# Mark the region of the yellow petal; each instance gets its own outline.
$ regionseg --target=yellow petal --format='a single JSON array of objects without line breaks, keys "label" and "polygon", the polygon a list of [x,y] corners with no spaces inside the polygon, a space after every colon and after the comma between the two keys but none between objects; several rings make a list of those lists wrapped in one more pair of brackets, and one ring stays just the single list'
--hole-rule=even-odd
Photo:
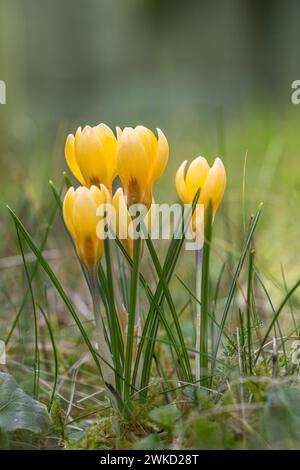
[{"label": "yellow petal", "polygon": [[92,185],[90,190],[85,187],[80,187],[74,192],[74,188],[70,188],[66,194],[63,205],[63,211],[64,219],[68,229],[73,237],[78,255],[88,268],[94,266],[99,260],[102,255],[103,247],[103,241],[98,239],[96,234],[97,222],[96,210],[98,201],[106,198],[106,193],[102,190]]},{"label": "yellow petal", "polygon": [[169,147],[168,142],[163,132],[158,128],[157,129],[158,136],[157,151],[156,158],[155,158],[152,176],[152,182],[155,182],[163,173],[166,167],[168,161],[169,153]]},{"label": "yellow petal", "polygon": [[86,236],[96,237],[96,205],[92,196],[89,189],[85,187],[79,187],[76,191],[76,195],[73,212],[74,214],[73,220],[77,239],[88,237]]},{"label": "yellow petal", "polygon": [[107,167],[105,157],[105,152],[97,131],[89,126],[86,126],[79,137],[76,146],[76,154],[78,165],[88,186],[95,185],[99,185],[99,183],[103,183],[107,184]]},{"label": "yellow petal", "polygon": [[76,191],[76,198],[74,204],[73,216],[75,233],[75,239],[79,255],[86,265],[89,266],[96,264],[99,258],[99,253],[102,254],[102,240],[97,239],[96,231],[97,221],[96,210],[97,208],[92,195],[89,189],[84,187],[79,187]]},{"label": "yellow petal", "polygon": [[95,242],[90,238],[86,238],[81,241],[76,242],[76,250],[79,257],[83,262],[89,269],[93,267],[97,264],[101,257],[103,253],[103,241],[98,238]]},{"label": "yellow petal", "polygon": [[116,126],[117,141],[118,140],[121,138],[123,130],[122,132],[122,129],[118,126]]},{"label": "yellow petal", "polygon": [[63,217],[66,225],[69,231],[73,238],[75,237],[75,231],[73,218],[74,210],[74,203],[76,196],[75,192],[73,187],[70,187],[67,192],[64,199],[63,206]]},{"label": "yellow petal", "polygon": [[75,136],[75,155],[77,152],[77,147],[80,137],[82,133],[82,129],[81,126],[79,126],[76,131]]},{"label": "yellow petal", "polygon": [[69,134],[66,140],[65,149],[65,155],[67,163],[71,171],[77,180],[83,185],[85,184],[85,181],[80,170],[80,169],[76,160],[75,149],[75,139],[73,135],[74,134]]},{"label": "yellow petal", "polygon": [[176,173],[175,182],[177,192],[180,198],[184,204],[191,204],[193,200],[190,196],[187,191],[185,180],[185,168],[187,164],[187,160],[185,160],[180,166],[177,171]]},{"label": "yellow petal", "polygon": [[111,212],[111,194],[109,190],[102,184],[100,184],[100,188],[93,186],[90,189],[93,198],[96,206],[97,224],[96,229],[97,237],[101,240],[106,238],[108,227],[111,223],[111,218],[113,215]]},{"label": "yellow petal", "polygon": [[126,192],[130,191],[130,187],[137,185],[136,192],[141,191],[147,185],[147,158],[144,147],[138,132],[131,128],[125,128],[118,142],[117,161],[117,171],[122,183],[126,190]]},{"label": "yellow petal", "polygon": [[156,158],[157,152],[157,147],[158,145],[157,140],[153,132],[149,129],[144,126],[139,125],[134,129],[138,134],[144,147],[145,152],[147,159],[147,168],[144,169],[147,171],[149,176],[153,173],[153,169],[155,165]]},{"label": "yellow petal", "polygon": [[110,203],[112,202],[111,193],[108,189],[104,184],[100,184],[100,188],[103,195],[103,199],[105,203]]},{"label": "yellow petal", "polygon": [[124,247],[131,257],[133,256],[133,243],[134,243],[133,239],[128,232],[128,227],[132,220],[127,208],[127,206],[122,188],[119,188],[116,192],[113,197],[113,205],[115,209],[116,213],[116,234],[120,240]]},{"label": "yellow petal", "polygon": [[225,191],[226,183],[226,172],[223,164],[220,158],[217,158],[214,163],[209,172],[205,183],[203,188],[200,194],[199,200],[199,204],[204,204],[204,210],[208,208],[209,199],[212,203],[213,216],[214,216],[222,200]]},{"label": "yellow petal", "polygon": [[94,185],[92,185],[89,189],[91,195],[96,207],[98,207],[101,203],[105,202],[105,198],[103,193],[99,187]]},{"label": "yellow petal", "polygon": [[203,188],[205,182],[210,169],[210,167],[207,162],[205,158],[199,156],[191,162],[187,171],[185,179],[187,191],[189,195],[192,200],[194,199],[195,195],[199,188]]},{"label": "yellow petal", "polygon": [[97,132],[102,145],[104,150],[104,156],[106,164],[107,172],[107,180],[102,182],[110,188],[113,180],[115,178],[117,171],[117,140],[114,134],[110,128],[102,123],[95,127],[96,132]]}]

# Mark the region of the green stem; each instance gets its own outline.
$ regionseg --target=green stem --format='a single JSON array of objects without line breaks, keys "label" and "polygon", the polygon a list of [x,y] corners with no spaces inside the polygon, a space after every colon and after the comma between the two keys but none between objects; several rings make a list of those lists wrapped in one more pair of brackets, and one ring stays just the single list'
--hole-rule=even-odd
[{"label": "green stem", "polygon": [[25,271],[26,277],[28,284],[32,305],[33,314],[34,320],[34,332],[35,342],[34,365],[34,375],[33,392],[33,396],[38,399],[39,388],[40,368],[39,345],[39,333],[37,315],[33,290],[32,285],[32,281],[25,258],[23,247],[17,223],[15,223],[16,233],[17,233],[18,241],[20,248]]},{"label": "green stem", "polygon": [[196,297],[199,301],[197,302],[196,309],[196,335],[195,356],[195,376],[196,382],[200,384],[200,343],[201,321],[201,295],[202,273],[203,249],[197,247],[195,252],[196,256]]},{"label": "green stem", "polygon": [[132,359],[134,336],[134,332],[137,318],[138,304],[138,288],[139,270],[140,252],[140,248],[141,238],[139,237],[134,240],[133,264],[132,268],[130,288],[129,311],[128,319],[127,340],[126,346],[125,369],[124,396],[125,405],[129,405],[127,403],[131,393],[131,379]]},{"label": "green stem", "polygon": [[253,372],[252,369],[252,335],[251,312],[251,300],[252,292],[253,274],[254,252],[254,250],[251,250],[249,254],[249,266],[248,273],[247,296],[247,324],[248,352],[249,368],[249,372],[251,376]]},{"label": "green stem", "polygon": [[208,205],[205,221],[202,267],[201,288],[201,313],[200,346],[200,368],[201,380],[200,384],[205,387],[208,387],[208,333],[209,301],[209,271],[210,249],[212,234],[212,206],[211,200]]},{"label": "green stem", "polygon": [[109,244],[109,239],[104,240],[104,246],[105,254],[107,275],[108,297],[109,310],[110,322],[110,338],[111,348],[113,356],[116,372],[116,385],[118,393],[121,393],[122,364],[124,352],[124,347],[122,335],[118,316],[115,305],[116,293],[114,289],[112,268],[110,247]]},{"label": "green stem", "polygon": [[97,274],[97,268],[93,267],[88,271],[90,283],[90,290],[92,298],[94,311],[94,315],[96,324],[96,348],[101,356],[103,357],[104,361],[100,360],[103,378],[106,386],[115,388],[115,381],[113,364],[110,350],[107,342],[108,340],[106,334],[102,316],[101,313],[101,301],[99,291],[98,281]]}]

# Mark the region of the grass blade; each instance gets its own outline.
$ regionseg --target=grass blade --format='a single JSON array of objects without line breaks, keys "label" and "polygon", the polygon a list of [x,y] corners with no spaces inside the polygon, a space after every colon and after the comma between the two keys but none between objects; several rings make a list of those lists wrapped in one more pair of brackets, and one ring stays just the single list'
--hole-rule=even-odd
[{"label": "grass blade", "polygon": [[39,308],[42,315],[46,324],[48,330],[51,343],[53,352],[54,362],[54,377],[53,386],[50,399],[48,406],[48,412],[50,412],[55,398],[56,391],[58,380],[58,357],[56,345],[55,341],[54,336],[50,322],[48,319],[46,314],[41,306],[39,304]]},{"label": "grass blade", "polygon": [[207,378],[208,374],[208,328],[209,306],[209,267],[210,251],[212,235],[212,205],[210,201],[208,206],[205,226],[203,251],[201,285],[201,304],[200,349],[199,353],[200,355],[200,372],[199,376],[200,382],[204,387],[208,386]]},{"label": "grass blade", "polygon": [[31,301],[34,320],[34,336],[35,340],[34,355],[34,379],[33,394],[35,398],[38,398],[39,383],[40,365],[39,353],[38,340],[39,342],[38,333],[38,324],[37,315],[33,290],[31,277],[29,273],[28,267],[25,259],[22,241],[21,240],[18,226],[15,221],[15,226],[19,245],[23,262],[26,277],[30,294]]},{"label": "grass blade", "polygon": [[112,352],[114,360],[114,364],[117,372],[116,377],[116,385],[118,393],[121,393],[121,386],[120,377],[122,374],[122,362],[124,358],[124,347],[123,340],[118,317],[115,306],[114,299],[114,293],[112,273],[111,266],[111,261],[109,241],[108,239],[104,239],[104,247],[106,264],[107,278],[107,296],[109,308],[109,312],[110,320],[109,324],[111,325],[110,332],[110,336]]},{"label": "grass blade", "polygon": [[215,349],[213,354],[212,369],[212,376],[215,367],[218,351],[221,341],[226,321],[236,289],[238,279],[242,269],[254,233],[259,220],[262,208],[262,202],[258,208],[254,217],[249,227],[245,243],[233,278],[228,296],[226,302],[221,321],[220,326],[220,330],[217,339]]},{"label": "grass blade", "polygon": [[271,331],[273,327],[284,307],[289,300],[292,295],[300,285],[300,278],[294,285],[290,291],[288,292],[277,311],[273,318],[261,343],[261,345],[258,351],[255,359],[254,364],[256,364],[266,342]]},{"label": "grass blade", "polygon": [[[146,231],[146,227],[142,223],[142,228],[146,237],[147,245],[155,268],[159,278],[159,282],[145,322],[141,339],[138,350],[134,376],[136,377],[142,353],[143,347],[147,337],[149,337],[146,348],[145,360],[143,366],[142,382],[144,391],[147,387],[149,381],[151,364],[158,327],[156,312],[163,323],[171,342],[176,352],[178,360],[184,374],[184,380],[188,381],[192,381],[192,376],[191,369],[183,337],[174,305],[168,287],[171,278],[177,262],[185,238],[185,234],[196,206],[199,197],[200,191],[198,191],[195,197],[192,205],[184,216],[178,223],[176,228],[167,253],[163,268],[161,266],[150,236]],[[173,319],[180,344],[179,346],[165,318],[160,311],[165,296],[166,296]],[[158,304],[159,309],[155,310]],[[150,335],[147,333],[150,328]]]},{"label": "grass blade", "polygon": [[[280,337],[283,352],[285,368],[287,373],[288,368],[287,357],[285,346],[285,342],[283,336],[283,335],[279,321],[277,319],[276,323]],[[255,275],[262,288],[265,293],[271,308],[274,316],[276,315],[276,312],[273,303],[265,285],[257,272],[255,272]],[[297,331],[297,327],[296,330],[294,331]]]},{"label": "grass blade", "polygon": [[131,382],[132,360],[133,348],[134,336],[134,332],[136,321],[136,312],[138,304],[138,286],[139,274],[140,252],[141,239],[139,235],[134,241],[133,266],[131,275],[130,292],[130,299],[128,317],[128,322],[127,337],[126,350],[124,370],[125,370],[124,397],[124,401],[128,406],[128,402],[131,392]]},{"label": "grass blade", "polygon": [[53,284],[60,296],[73,318],[90,352],[101,375],[102,376],[101,366],[99,361],[98,356],[92,345],[84,328],[80,320],[69,299],[60,283],[55,274],[39,249],[34,242],[32,238],[20,220],[17,216],[9,206],[7,206],[10,213],[20,232],[24,238],[26,242],[34,254],[47,275]]},{"label": "grass blade", "polygon": [[253,372],[252,367],[252,351],[253,347],[252,343],[252,334],[251,315],[251,311],[252,289],[253,280],[254,264],[254,250],[250,250],[249,257],[248,279],[247,288],[247,304],[246,308],[247,312],[247,335],[248,345],[248,349],[249,371],[251,376]]},{"label": "grass blade", "polygon": [[[7,346],[9,342],[18,323],[19,319],[26,304],[27,298],[29,294],[29,289],[25,294],[14,321],[13,322],[10,330],[7,336],[5,342]],[[43,238],[39,248],[42,253],[46,245],[50,231],[54,221],[57,211],[57,206],[56,204],[53,210],[50,215],[49,219]],[[38,269],[39,263],[37,259],[34,264],[32,269],[30,278],[32,282]],[[60,193],[62,191],[62,187],[61,189]],[[56,189],[57,194],[59,194],[57,191]]]}]

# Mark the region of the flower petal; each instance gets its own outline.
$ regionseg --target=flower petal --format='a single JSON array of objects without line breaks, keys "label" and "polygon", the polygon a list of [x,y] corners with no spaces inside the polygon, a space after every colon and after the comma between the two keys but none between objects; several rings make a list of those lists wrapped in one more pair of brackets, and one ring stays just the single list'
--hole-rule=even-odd
[{"label": "flower petal", "polygon": [[207,209],[210,199],[212,202],[212,206],[213,216],[214,216],[222,200],[225,191],[226,185],[226,172],[223,164],[220,158],[217,158],[214,163],[210,170],[203,188],[200,194],[199,200],[199,204],[204,204],[204,210]]},{"label": "flower petal", "polygon": [[86,126],[79,137],[76,146],[76,155],[78,164],[83,175],[87,185],[90,186],[94,184],[98,185],[101,183],[107,184],[107,167],[105,155],[105,151],[98,134],[98,131],[93,128]]},{"label": "flower petal", "polygon": [[66,140],[65,149],[65,157],[68,165],[71,171],[77,180],[83,185],[85,184],[85,181],[76,160],[75,147],[75,139],[73,134],[69,134]]},{"label": "flower petal", "polygon": [[64,199],[63,204],[63,217],[66,225],[69,231],[73,238],[75,237],[75,232],[73,214],[74,216],[74,203],[76,198],[76,194],[73,187],[70,187],[67,192]]},{"label": "flower petal", "polygon": [[127,191],[132,182],[136,181],[140,190],[146,186],[147,180],[147,158],[143,144],[138,132],[131,128],[125,128],[118,142],[117,159],[118,174],[125,189]]},{"label": "flower petal", "polygon": [[188,161],[186,159],[180,166],[177,171],[176,173],[175,182],[177,192],[180,198],[184,204],[191,204],[193,200],[190,196],[187,191],[185,180],[185,169]]},{"label": "flower petal", "polygon": [[195,195],[199,188],[202,189],[203,187],[210,169],[210,167],[207,162],[205,158],[199,156],[192,161],[187,170],[186,176],[185,178],[187,190],[191,199],[194,199]]},{"label": "flower petal", "polygon": [[97,132],[102,145],[104,149],[106,165],[107,169],[107,180],[102,182],[109,187],[111,186],[112,182],[115,177],[117,173],[117,140],[112,130],[105,124],[102,123],[95,127],[95,131]]},{"label": "flower petal", "polygon": [[128,229],[129,225],[132,221],[131,217],[128,211],[127,206],[126,200],[122,188],[119,188],[116,192],[113,197],[113,205],[115,209],[116,215],[115,219],[116,225],[115,229],[117,235],[124,247],[131,257],[133,256],[133,242],[134,244],[133,238],[129,236]]},{"label": "flower petal", "polygon": [[167,140],[163,132],[158,128],[157,129],[158,138],[157,153],[156,158],[153,170],[152,177],[152,182],[155,182],[163,173],[166,167],[168,161],[169,153],[169,145]]},{"label": "flower petal", "polygon": [[144,126],[139,125],[135,129],[135,130],[138,134],[139,135],[143,145],[147,159],[148,166],[147,170],[149,177],[152,172],[155,165],[157,151],[157,147],[158,145],[157,140],[153,132],[149,129]]}]

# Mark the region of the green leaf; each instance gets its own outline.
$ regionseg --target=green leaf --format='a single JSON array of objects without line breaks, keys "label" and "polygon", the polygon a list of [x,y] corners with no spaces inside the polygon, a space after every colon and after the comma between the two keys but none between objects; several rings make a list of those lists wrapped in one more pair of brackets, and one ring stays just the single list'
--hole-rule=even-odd
[{"label": "green leaf", "polygon": [[160,450],[164,447],[163,446],[159,437],[156,433],[153,433],[137,442],[134,447],[135,450]]},{"label": "green leaf", "polygon": [[158,407],[153,409],[149,414],[150,419],[151,419],[160,426],[167,430],[172,430],[174,427],[176,422],[180,417],[180,412],[175,404],[170,404],[170,405],[166,405]]},{"label": "green leaf", "polygon": [[27,430],[38,434],[42,434],[46,432],[50,423],[49,417],[45,405],[27,395],[17,384],[15,380],[10,374],[4,373],[0,373],[0,428],[2,433],[11,432],[18,430]]},{"label": "green leaf", "polygon": [[300,449],[300,390],[295,387],[289,388],[276,388],[267,392],[267,400],[264,412],[261,418],[262,434],[265,439],[273,449],[282,449],[289,450]]},{"label": "green leaf", "polygon": [[224,448],[223,435],[222,430],[219,424],[213,421],[209,421],[207,417],[201,416],[195,416],[189,423],[187,430],[187,437],[192,438],[192,441],[197,449],[202,450],[216,450]]}]

